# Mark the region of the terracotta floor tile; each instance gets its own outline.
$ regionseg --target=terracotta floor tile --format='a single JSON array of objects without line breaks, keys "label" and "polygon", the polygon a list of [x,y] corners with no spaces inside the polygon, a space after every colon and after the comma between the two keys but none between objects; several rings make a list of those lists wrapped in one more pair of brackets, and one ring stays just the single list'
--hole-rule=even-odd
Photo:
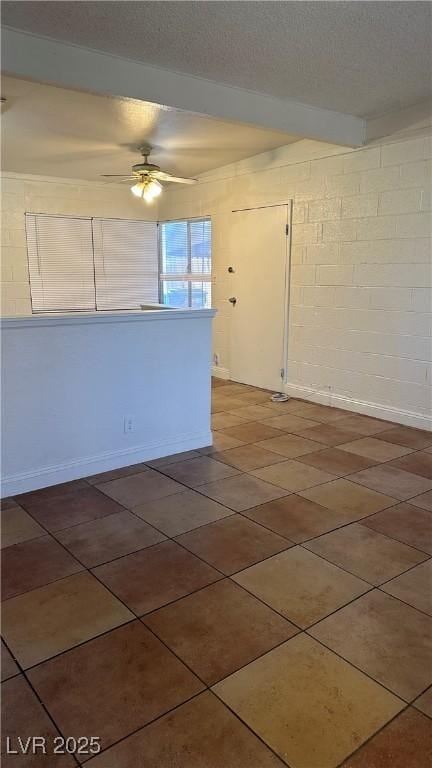
[{"label": "terracotta floor tile", "polygon": [[29,678],[36,691],[63,733],[76,737],[85,734],[96,734],[100,736],[102,747],[106,747],[191,697],[204,688],[197,678],[138,620],[89,642],[41,665],[29,672]]},{"label": "terracotta floor tile", "polygon": [[220,379],[212,376],[211,383],[212,388],[218,388],[222,386],[227,386],[228,384],[227,380]]},{"label": "terracotta floor tile", "polygon": [[122,509],[118,504],[95,488],[87,486],[87,488],[51,498],[34,499],[23,503],[29,511],[46,529],[53,532],[95,519],[110,515]]},{"label": "terracotta floor tile", "polygon": [[303,401],[295,400],[293,397],[288,400],[283,402],[275,402],[269,401],[266,406],[275,413],[273,414],[288,415],[297,415],[303,417],[307,417],[307,413],[302,412],[302,406],[306,406],[312,405]]},{"label": "terracotta floor tile", "polygon": [[75,760],[69,755],[53,754],[55,746],[54,739],[60,735],[29,685],[22,675],[9,680],[2,685],[2,741],[9,737],[13,748],[17,749],[18,739],[21,738],[23,745],[31,737],[38,736],[46,739],[46,746],[47,754],[40,753],[31,755],[19,754],[2,754],[2,768],[68,768],[76,765]]},{"label": "terracotta floor tile", "polygon": [[229,436],[240,440],[246,443],[254,443],[275,437],[281,436],[282,432],[281,430],[260,422],[254,422],[231,427],[228,429],[224,429],[223,433]]},{"label": "terracotta floor tile", "polygon": [[274,438],[257,443],[257,446],[276,453],[287,458],[295,458],[322,449],[322,445],[313,441],[291,434],[284,434],[279,437]]},{"label": "terracotta floor tile", "polygon": [[213,434],[213,445],[205,447],[198,450],[200,454],[208,455],[238,447],[245,444],[243,441],[230,437],[219,431],[215,431]]},{"label": "terracotta floor tile", "polygon": [[170,465],[163,468],[164,474],[185,485],[192,487],[196,487],[228,477],[238,474],[239,470],[229,466],[208,456],[201,456],[195,459]]},{"label": "terracotta floor tile", "polygon": [[223,580],[145,617],[143,621],[203,680],[209,685],[214,683],[298,632],[295,627],[229,580]]},{"label": "terracotta floor tile", "polygon": [[22,494],[19,494],[14,497],[16,502],[23,505],[27,509],[32,502],[51,499],[68,494],[77,492],[79,490],[83,490],[88,488],[88,484],[86,480],[80,479],[50,486]]},{"label": "terracotta floor tile", "polygon": [[238,512],[268,501],[284,496],[288,493],[281,488],[262,481],[257,478],[250,475],[242,474],[234,477],[208,484],[200,487],[200,492],[231,509]]},{"label": "terracotta floor tile", "polygon": [[1,543],[1,549],[45,535],[46,533],[42,527],[22,508],[17,505],[8,509],[2,509],[0,519],[1,523],[0,527]]},{"label": "terracotta floor tile", "polygon": [[283,461],[283,457],[276,453],[265,449],[255,444],[249,444],[220,453],[214,454],[214,458],[219,461],[223,462],[244,472],[277,463]]},{"label": "terracotta floor tile", "polygon": [[358,519],[362,515],[347,509],[332,510],[315,503],[295,494],[290,495],[244,511],[244,515],[296,543],[300,543]]},{"label": "terracotta floor tile", "polygon": [[345,479],[338,479],[320,486],[303,491],[299,495],[317,503],[335,510],[344,510],[348,511],[359,518],[367,516],[387,507],[394,505],[396,500],[390,497],[360,486]]},{"label": "terracotta floor tile", "polygon": [[142,615],[204,587],[221,578],[220,574],[212,568],[172,541],[166,541],[148,549],[142,550],[94,569],[95,575],[137,615]]},{"label": "terracotta floor tile", "polygon": [[195,530],[178,537],[177,541],[189,550],[225,574],[230,575],[289,547],[292,543],[269,530],[239,515],[232,515],[231,517],[218,521]]},{"label": "terracotta floor tile", "polygon": [[50,536],[45,536],[15,545],[2,550],[1,567],[1,586],[2,600],[8,599],[55,581],[83,570],[83,566],[59,544]]},{"label": "terracotta floor tile", "polygon": [[165,539],[164,535],[128,511],[124,510],[118,513],[61,531],[56,534],[59,541],[87,567],[95,566],[157,543]]},{"label": "terracotta floor tile", "polygon": [[231,381],[232,380],[222,380],[223,392],[224,393],[229,396],[236,396],[245,392],[258,391],[255,387]]},{"label": "terracotta floor tile", "polygon": [[426,552],[432,555],[432,515],[428,512],[406,503],[403,503],[377,513],[363,520],[362,524],[392,538],[405,543],[421,551]]},{"label": "terracotta floor tile", "polygon": [[394,497],[404,501],[429,490],[432,488],[432,481],[409,472],[397,468],[388,464],[382,464],[351,475],[350,480],[385,494],[390,494]]},{"label": "terracotta floor tile", "polygon": [[173,454],[146,463],[149,468],[160,468],[165,466],[194,458],[198,458],[200,455],[198,451],[191,450],[185,452]]},{"label": "terracotta floor tile", "polygon": [[346,761],[341,768],[424,768],[432,763],[432,722],[426,717],[411,708],[403,712]]},{"label": "terracotta floor tile", "polygon": [[140,463],[131,465],[100,473],[86,478],[86,481],[92,485],[99,484],[124,477],[141,473],[148,470],[148,466],[144,463]]},{"label": "terracotta floor tile", "polygon": [[167,535],[172,537],[233,514],[231,510],[204,496],[192,490],[185,490],[184,492],[143,504],[133,509],[134,513]]},{"label": "terracotta floor tile", "polygon": [[244,404],[243,404],[241,400],[237,400],[235,397],[221,396],[217,394],[212,397],[212,405],[211,409],[212,413],[227,412],[237,408],[242,408]]},{"label": "terracotta floor tile", "polygon": [[299,461],[336,476],[345,476],[369,468],[377,462],[357,455],[348,453],[338,448],[326,448],[326,449],[313,452],[299,458]]},{"label": "terracotta floor tile", "polygon": [[427,715],[432,719],[432,687],[430,687],[418,698],[413,702],[413,706]]},{"label": "terracotta floor tile", "polygon": [[287,415],[280,415],[262,420],[265,425],[288,432],[298,432],[306,430],[306,429],[318,426],[318,422],[291,414]]},{"label": "terracotta floor tile", "polygon": [[6,601],[2,605],[3,619],[3,635],[9,647],[21,665],[27,668],[69,648],[128,621],[134,616],[115,598],[87,571],[60,580]]},{"label": "terracotta floor tile", "polygon": [[155,722],[147,726],[93,760],[88,764],[93,768],[137,768],[143,755],[148,768],[226,768],[282,768],[286,765],[281,761],[226,707],[210,691],[201,694]]},{"label": "terracotta floor tile", "polygon": [[292,407],[289,408],[293,414],[309,419],[323,423],[328,423],[335,422],[341,418],[346,417],[347,412],[339,409],[314,403],[310,402],[304,402],[291,400],[286,404]]},{"label": "terracotta floor tile", "polygon": [[256,405],[261,404],[271,408],[273,404],[271,400],[271,396],[268,392],[257,390],[254,390],[237,395],[236,398],[240,400],[243,404],[247,404]]},{"label": "terracotta floor tile", "polygon": [[429,560],[415,567],[383,585],[382,589],[387,593],[432,616],[432,559]]},{"label": "terracotta floor tile", "polygon": [[360,745],[400,711],[403,706],[401,701],[330,651],[304,634],[290,640],[213,687],[216,694],[256,733],[293,768],[334,768]]},{"label": "terracotta floor tile", "polygon": [[100,489],[105,494],[126,507],[131,508],[143,503],[149,501],[183,491],[185,489],[181,485],[153,470],[149,469],[146,472],[135,475],[122,478],[101,484]]},{"label": "terracotta floor tile", "polygon": [[344,429],[350,430],[365,435],[373,435],[387,430],[391,427],[391,423],[366,416],[354,413],[338,420],[338,426]]},{"label": "terracotta floor tile", "polygon": [[372,584],[379,585],[426,559],[427,555],[407,545],[383,535],[365,526],[355,523],[326,534],[303,545],[308,549]]},{"label": "terracotta floor tile", "polygon": [[341,448],[342,450],[372,459],[378,462],[385,462],[411,452],[412,449],[386,442],[373,437],[365,437],[360,439],[345,443]]},{"label": "terracotta floor tile", "polygon": [[299,431],[297,432],[303,437],[309,439],[327,446],[335,446],[349,442],[357,439],[360,437],[359,433],[340,428],[337,424],[320,424],[312,428]]},{"label": "terracotta floor tile", "polygon": [[309,633],[389,689],[407,701],[411,701],[421,693],[432,681],[432,619],[422,613],[379,590],[373,590],[310,629]]},{"label": "terracotta floor tile", "polygon": [[0,511],[8,510],[14,508],[18,506],[18,504],[14,497],[5,497],[1,499],[0,500]]},{"label": "terracotta floor tile", "polygon": [[410,504],[432,512],[432,491],[429,491],[414,498],[410,499]]},{"label": "terracotta floor tile", "polygon": [[7,679],[19,674],[20,671],[15,661],[3,642],[1,640],[1,678],[2,682]]},{"label": "terracotta floor tile", "polygon": [[391,443],[394,443],[417,450],[428,447],[432,445],[432,433],[426,431],[402,426],[394,427],[378,434],[378,438]]},{"label": "terracotta floor tile", "polygon": [[300,491],[332,480],[334,476],[294,460],[289,460],[267,467],[252,471],[250,474],[262,480],[284,488],[289,491]]},{"label": "terracotta floor tile", "polygon": [[218,430],[235,427],[236,425],[247,424],[247,419],[239,417],[234,416],[228,413],[223,412],[221,413],[217,413],[212,415],[211,421],[211,425],[213,430]]},{"label": "terracotta floor tile", "polygon": [[410,456],[406,456],[397,460],[392,462],[392,466],[411,472],[425,478],[432,480],[432,455],[426,452],[416,452]]},{"label": "terracotta floor tile", "polygon": [[308,627],[370,589],[370,585],[307,551],[300,547],[295,547],[289,550],[276,555],[233,576],[235,581],[298,626],[304,628]]},{"label": "terracotta floor tile", "polygon": [[273,412],[264,405],[241,405],[241,407],[234,410],[230,409],[230,413],[235,416],[238,416],[248,420],[249,421],[261,421],[265,419],[273,417]]}]

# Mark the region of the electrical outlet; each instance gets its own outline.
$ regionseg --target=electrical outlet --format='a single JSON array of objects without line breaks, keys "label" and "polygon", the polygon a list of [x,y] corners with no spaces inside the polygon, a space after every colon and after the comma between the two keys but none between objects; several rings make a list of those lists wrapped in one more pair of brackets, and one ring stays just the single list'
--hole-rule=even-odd
[{"label": "electrical outlet", "polygon": [[134,432],[134,421],[132,416],[125,416],[124,419],[124,433],[126,434]]}]

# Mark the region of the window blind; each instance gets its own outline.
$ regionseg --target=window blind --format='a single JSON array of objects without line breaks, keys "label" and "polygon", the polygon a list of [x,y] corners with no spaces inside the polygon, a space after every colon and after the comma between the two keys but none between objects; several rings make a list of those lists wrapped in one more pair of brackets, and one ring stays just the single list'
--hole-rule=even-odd
[{"label": "window blind", "polygon": [[139,309],[141,304],[158,302],[158,284],[159,278],[158,269],[157,222],[136,221],[113,219],[102,219],[94,218],[93,223],[94,257],[96,292],[96,306],[98,310],[123,309]]},{"label": "window blind", "polygon": [[26,214],[26,229],[32,305],[33,312],[42,312],[84,310],[95,310],[95,293],[93,259],[92,228],[91,219],[44,215]]},{"label": "window blind", "polygon": [[161,280],[161,294],[163,302],[172,306],[207,307],[211,305],[211,219],[197,219],[166,222],[161,224],[160,248]]}]

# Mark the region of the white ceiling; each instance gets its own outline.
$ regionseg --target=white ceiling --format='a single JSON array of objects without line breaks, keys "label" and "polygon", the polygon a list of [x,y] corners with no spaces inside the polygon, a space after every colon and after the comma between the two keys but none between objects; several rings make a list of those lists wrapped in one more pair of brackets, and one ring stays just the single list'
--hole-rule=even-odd
[{"label": "white ceiling", "polygon": [[2,82],[2,95],[8,99],[2,107],[2,170],[7,171],[101,181],[101,174],[110,173],[129,174],[130,167],[141,159],[136,150],[146,141],[155,147],[150,159],[174,175],[192,177],[200,173],[293,142],[297,137],[242,124],[213,119],[141,101],[108,97],[79,92],[5,76]]},{"label": "white ceiling", "polygon": [[431,4],[427,2],[291,2],[281,2],[32,2],[2,2],[3,24],[20,29],[223,83],[354,115],[369,117],[410,106],[431,96]]}]

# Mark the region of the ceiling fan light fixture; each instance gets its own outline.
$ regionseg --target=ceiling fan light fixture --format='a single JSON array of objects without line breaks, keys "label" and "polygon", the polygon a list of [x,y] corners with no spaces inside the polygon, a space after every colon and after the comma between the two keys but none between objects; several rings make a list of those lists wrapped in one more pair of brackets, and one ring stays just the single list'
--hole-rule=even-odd
[{"label": "ceiling fan light fixture", "polygon": [[134,195],[139,198],[143,198],[146,202],[150,202],[162,192],[162,186],[157,180],[153,179],[143,179],[131,187],[131,190]]},{"label": "ceiling fan light fixture", "polygon": [[143,194],[144,199],[148,202],[152,200],[156,197],[160,195],[162,191],[162,186],[157,180],[153,179],[146,185]]}]

